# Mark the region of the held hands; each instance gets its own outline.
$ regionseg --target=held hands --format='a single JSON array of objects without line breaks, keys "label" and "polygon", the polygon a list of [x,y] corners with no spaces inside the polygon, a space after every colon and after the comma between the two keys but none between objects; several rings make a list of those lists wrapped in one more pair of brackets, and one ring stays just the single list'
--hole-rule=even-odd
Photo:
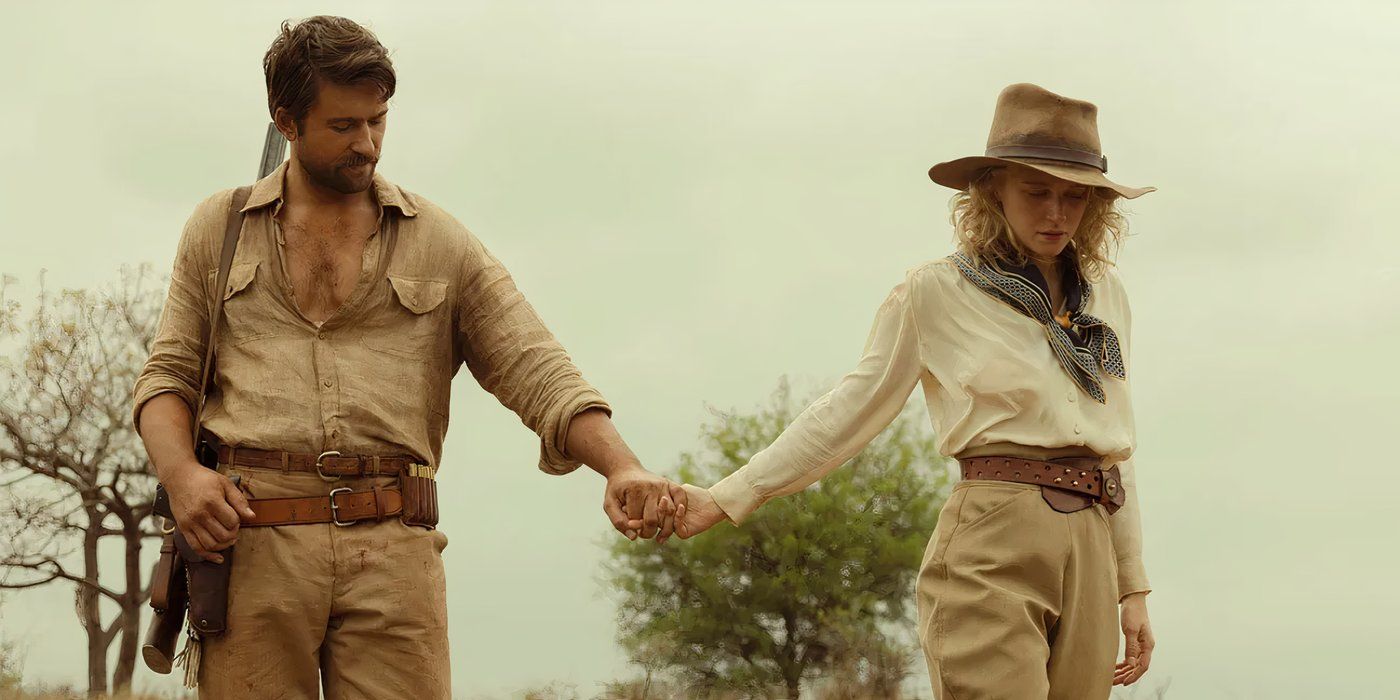
[{"label": "held hands", "polygon": [[608,475],[603,508],[609,519],[617,530],[633,541],[639,536],[663,542],[674,533],[676,517],[686,508],[685,493],[675,488],[669,480],[649,472],[639,464],[619,468]]},{"label": "held hands", "polygon": [[682,492],[686,499],[686,505],[677,514],[676,533],[683,539],[687,539],[703,532],[723,520],[727,517],[708,490],[689,484],[673,485],[672,490]]},{"label": "held hands", "polygon": [[254,514],[243,494],[227,477],[197,463],[193,463],[164,485],[170,499],[170,506],[178,528],[190,546],[207,561],[222,563],[224,558],[218,552],[229,548],[236,542],[238,529],[243,518],[252,518]]},{"label": "held hands", "polygon": [[1124,659],[1115,666],[1113,685],[1129,685],[1140,679],[1148,669],[1155,644],[1155,639],[1151,630],[1145,601],[1146,593],[1133,593],[1124,598],[1121,605],[1121,626],[1125,640]]},{"label": "held hands", "polygon": [[677,484],[637,466],[609,475],[606,489],[604,509],[616,529],[630,539],[640,537],[663,543],[674,534],[684,539],[698,535],[727,517],[707,490],[688,484]]}]

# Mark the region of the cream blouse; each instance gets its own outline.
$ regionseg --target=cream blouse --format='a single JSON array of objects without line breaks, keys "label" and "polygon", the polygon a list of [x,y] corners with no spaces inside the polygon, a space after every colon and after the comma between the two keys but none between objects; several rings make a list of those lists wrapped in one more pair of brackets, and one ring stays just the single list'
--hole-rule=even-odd
[{"label": "cream blouse", "polygon": [[[899,414],[916,384],[922,384],[940,453],[952,457],[996,442],[1047,448],[1085,447],[1102,456],[1104,469],[1118,463],[1126,493],[1126,504],[1109,519],[1118,567],[1119,596],[1150,590],[1141,557],[1141,530],[1132,457],[1135,446],[1135,429],[1128,381],[1104,377],[1105,403],[1099,403],[1080,389],[1062,367],[1049,344],[1044,326],[967,282],[950,259],[938,259],[912,269],[881,305],[858,365],[831,390],[802,412],[771,445],[754,455],[748,463],[709,489],[731,521],[738,524],[768,499],[798,492],[854,457]],[[1130,379],[1130,309],[1118,272],[1110,267],[1094,286],[1086,312],[1106,322],[1116,332]]]}]

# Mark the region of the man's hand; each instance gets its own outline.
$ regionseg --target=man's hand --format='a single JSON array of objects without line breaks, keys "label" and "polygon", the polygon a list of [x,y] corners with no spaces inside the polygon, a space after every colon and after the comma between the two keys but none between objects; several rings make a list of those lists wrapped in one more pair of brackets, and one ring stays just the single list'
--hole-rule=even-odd
[{"label": "man's hand", "polygon": [[223,563],[223,556],[217,553],[235,544],[242,519],[255,516],[246,498],[228,478],[195,462],[190,462],[164,483],[177,526],[189,545],[208,562]]},{"label": "man's hand", "polygon": [[1124,598],[1121,605],[1121,627],[1125,638],[1124,659],[1116,665],[1113,681],[1113,685],[1129,685],[1140,679],[1148,669],[1155,643],[1151,630],[1145,601],[1146,593],[1133,593]]},{"label": "man's hand", "polygon": [[152,397],[141,409],[139,424],[140,434],[160,482],[166,490],[177,526],[187,543],[205,560],[222,563],[223,557],[216,553],[235,543],[241,516],[250,518],[254,515],[246,499],[229,479],[195,461],[191,431],[192,421],[190,406],[177,393],[167,392]]},{"label": "man's hand", "polygon": [[677,535],[684,539],[695,536],[728,518],[708,490],[689,484],[685,484],[679,488],[686,496],[686,504],[678,509],[676,529]]},{"label": "man's hand", "polygon": [[[678,491],[673,495],[672,484],[669,480],[649,472],[639,465],[614,469],[609,473],[605,490],[604,510],[617,530],[634,541],[638,536],[663,542],[673,534],[677,506],[684,504],[684,494]],[[681,499],[678,504],[676,496]]]},{"label": "man's hand", "polygon": [[633,540],[640,536],[663,542],[673,534],[676,506],[683,505],[685,496],[669,481],[646,470],[618,433],[607,411],[597,406],[581,412],[571,420],[566,440],[565,454],[589,466],[607,479],[603,506],[606,514],[617,530]]}]

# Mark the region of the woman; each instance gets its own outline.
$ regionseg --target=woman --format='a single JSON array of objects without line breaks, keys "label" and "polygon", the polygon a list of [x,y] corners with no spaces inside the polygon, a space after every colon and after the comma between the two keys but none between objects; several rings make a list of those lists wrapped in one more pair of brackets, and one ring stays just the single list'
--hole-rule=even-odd
[{"label": "woman", "polygon": [[[1109,259],[1126,225],[1114,206],[1118,197],[1135,198],[1154,188],[1131,188],[1108,181],[1097,132],[1095,106],[1026,83],[1006,87],[998,100],[986,154],[942,163],[929,170],[933,181],[955,189],[953,219],[959,242],[957,254],[912,269],[881,306],[858,367],[809,407],[767,448],[707,491],[685,484],[686,505],[677,511],[677,534],[690,538],[726,518],[738,524],[766,500],[799,491],[854,456],[898,414],[916,384],[922,383],[942,454],[958,457],[963,475],[943,507],[918,576],[919,634],[938,698],[1108,698],[1112,685],[1133,683],[1147,670],[1154,644],[1144,600],[1149,589],[1140,554],[1140,529],[1131,461],[1135,439],[1127,372],[1130,314],[1124,289]],[[1117,616],[1126,640],[1125,659],[1115,665]]]}]

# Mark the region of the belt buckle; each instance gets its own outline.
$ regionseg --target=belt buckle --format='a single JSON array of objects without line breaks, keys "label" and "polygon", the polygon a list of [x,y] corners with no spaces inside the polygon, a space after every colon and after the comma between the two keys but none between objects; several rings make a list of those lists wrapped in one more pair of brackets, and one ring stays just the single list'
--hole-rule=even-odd
[{"label": "belt buckle", "polygon": [[330,506],[332,521],[336,526],[343,527],[349,526],[358,522],[358,520],[342,521],[338,518],[338,506],[335,500],[335,496],[339,493],[348,492],[352,492],[351,487],[340,487],[331,490],[328,495]]},{"label": "belt buckle", "polygon": [[327,476],[322,470],[323,465],[322,460],[328,456],[340,456],[341,452],[334,450],[329,450],[318,455],[315,465],[317,474],[324,481],[328,483],[339,481],[341,477],[338,475]]},{"label": "belt buckle", "polygon": [[1107,472],[1103,472],[1103,477],[1101,493],[1101,500],[1106,501],[1110,501],[1113,497],[1117,495],[1120,486],[1115,478]]},{"label": "belt buckle", "polygon": [[1100,484],[1100,492],[1096,502],[1102,505],[1111,516],[1124,504],[1126,495],[1124,487],[1121,481],[1121,474],[1116,463],[1108,469],[1099,469],[1101,479]]}]

